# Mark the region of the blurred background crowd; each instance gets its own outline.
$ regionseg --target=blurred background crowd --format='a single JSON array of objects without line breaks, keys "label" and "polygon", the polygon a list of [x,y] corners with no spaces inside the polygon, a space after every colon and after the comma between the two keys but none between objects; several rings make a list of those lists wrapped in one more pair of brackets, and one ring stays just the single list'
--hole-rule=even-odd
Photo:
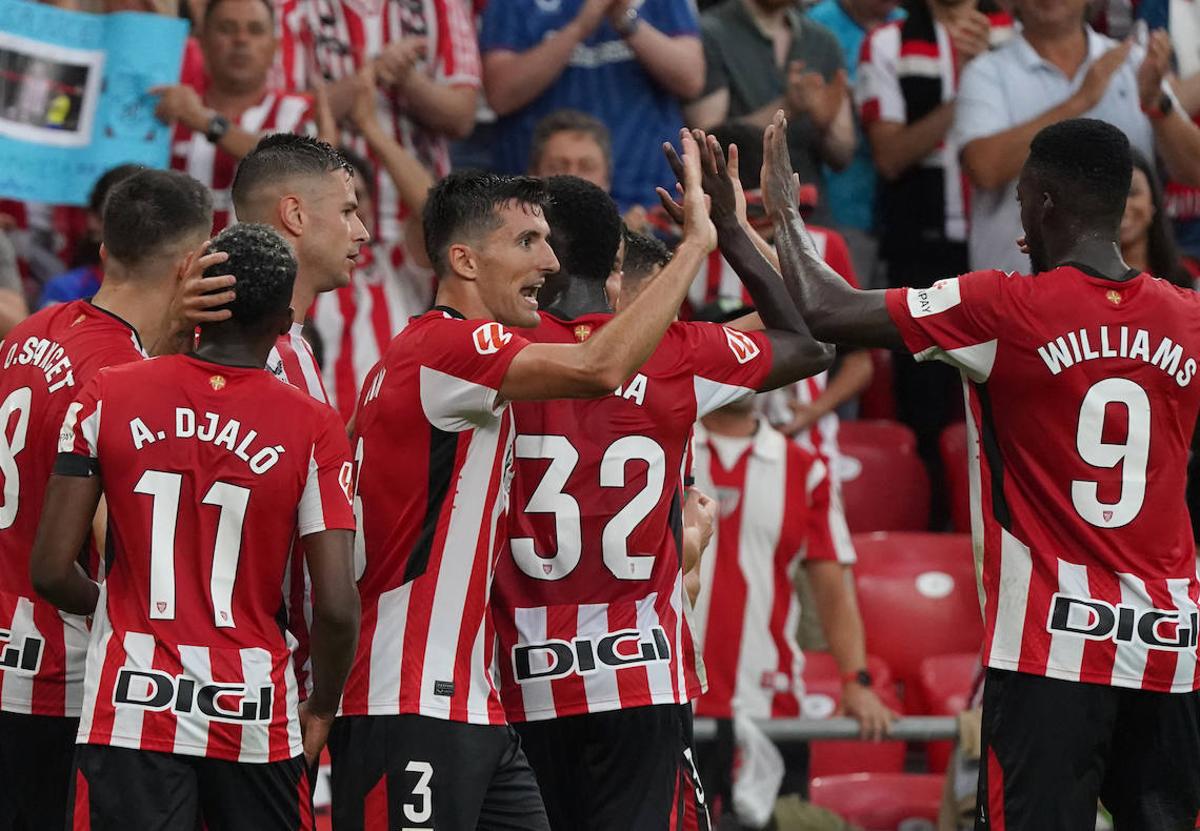
[{"label": "blurred background crowd", "polygon": [[[177,84],[150,90],[158,118],[172,127],[170,164],[211,187],[217,209],[214,233],[234,220],[228,192],[237,163],[265,132],[305,132],[339,145],[355,168],[360,212],[372,234],[350,286],[319,297],[306,328],[333,404],[349,420],[361,380],[409,318],[428,307],[433,288],[419,220],[428,187],[455,167],[584,178],[611,192],[629,228],[663,244],[627,248],[627,270],[660,266],[678,233],[654,193],[675,183],[660,147],[689,125],[737,145],[750,218],[767,234],[758,188],[762,131],[779,107],[788,115],[790,151],[814,238],[833,269],[860,287],[918,286],[981,267],[1027,272],[1014,184],[1034,132],[1052,122],[1087,113],[1123,128],[1139,153],[1120,236],[1129,265],[1188,288],[1200,274],[1200,134],[1186,118],[1164,123],[1162,108],[1200,115],[1200,3],[1182,0],[790,0],[443,0],[62,0],[63,8],[98,13],[133,11],[185,17],[192,26]],[[951,369],[884,352],[844,351],[831,372],[762,398],[748,415],[758,429],[779,431],[828,463],[853,538],[846,573],[855,588],[876,694],[895,713],[956,715],[972,708],[981,632],[970,539],[968,441],[959,380]],[[800,780],[766,820],[742,816],[742,827],[845,827],[797,799],[801,795],[871,827],[897,827],[877,812],[954,828],[974,802],[969,714],[955,756],[946,744],[816,742],[803,754],[784,753],[787,780]],[[99,250],[101,206],[109,189],[136,168],[120,165],[97,180],[86,208],[0,200],[0,336],[32,310],[93,294],[104,277]],[[803,714],[817,719],[837,712],[844,687],[826,641],[828,603],[815,596],[795,633],[805,650]],[[749,301],[732,269],[715,251],[693,285],[683,316],[718,319]],[[9,119],[52,122],[54,101],[20,67],[0,67],[0,108]],[[718,525],[737,509],[738,487],[717,485]],[[740,415],[724,413],[707,430],[738,436]],[[808,592],[798,556],[779,566]],[[743,768],[756,762],[753,746],[739,746]],[[724,821],[737,823],[736,797]]]}]

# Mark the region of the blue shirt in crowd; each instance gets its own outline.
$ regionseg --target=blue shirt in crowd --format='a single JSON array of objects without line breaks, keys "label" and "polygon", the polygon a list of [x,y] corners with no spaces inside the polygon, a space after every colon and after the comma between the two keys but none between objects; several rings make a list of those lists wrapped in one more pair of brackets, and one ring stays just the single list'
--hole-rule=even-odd
[{"label": "blue shirt in crowd", "polygon": [[38,310],[49,306],[73,301],[90,297],[96,294],[101,285],[102,275],[97,265],[85,265],[59,275],[47,281],[38,302]]},{"label": "blue shirt in crowd", "polygon": [[[836,173],[826,167],[823,178],[824,197],[836,224],[870,231],[874,223],[873,213],[876,176],[869,144],[856,119],[856,149],[850,165],[844,170]],[[848,14],[838,0],[821,0],[808,11],[808,17],[831,30],[842,47],[850,83],[854,84],[861,45],[868,32]],[[888,18],[888,22],[901,19],[907,15],[897,7]]]},{"label": "blue shirt in crowd", "polygon": [[[499,172],[526,173],[534,127],[540,118],[562,108],[578,109],[602,119],[612,133],[613,155],[612,194],[623,209],[635,204],[656,205],[655,186],[671,187],[675,180],[659,148],[664,140],[675,140],[684,121],[677,100],[652,80],[630,49],[606,20],[587,40],[577,46],[561,75],[536,99],[521,110],[497,120],[494,163]],[[494,50],[527,51],[570,23],[577,15],[585,0],[496,0],[487,5],[481,24],[480,43],[482,53]],[[668,36],[699,35],[698,23],[691,0],[646,0],[638,9],[642,20]]]}]

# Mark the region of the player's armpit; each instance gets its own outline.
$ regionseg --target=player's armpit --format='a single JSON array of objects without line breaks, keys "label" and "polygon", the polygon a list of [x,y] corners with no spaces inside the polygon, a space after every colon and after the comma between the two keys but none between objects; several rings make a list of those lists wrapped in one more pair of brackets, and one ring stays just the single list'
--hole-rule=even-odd
[{"label": "player's armpit", "polygon": [[306,535],[302,539],[313,592],[313,621],[311,629],[311,653],[313,669],[313,690],[308,700],[310,709],[318,715],[330,715],[336,711],[356,650],[359,631],[360,601],[354,577],[353,552],[354,532],[347,530],[325,530]]},{"label": "player's armpit", "polygon": [[35,590],[44,598],[62,610],[74,614],[90,616],[95,610],[99,594],[98,586],[87,577],[78,563],[78,557],[90,534],[101,492],[101,484],[98,476],[74,476],[57,474],[50,477],[42,513],[30,560],[30,577]]},{"label": "player's armpit", "polygon": [[806,334],[768,330],[765,334],[771,345],[771,366],[759,390],[760,392],[774,389],[817,374],[830,368],[837,351],[830,345],[814,340]]}]

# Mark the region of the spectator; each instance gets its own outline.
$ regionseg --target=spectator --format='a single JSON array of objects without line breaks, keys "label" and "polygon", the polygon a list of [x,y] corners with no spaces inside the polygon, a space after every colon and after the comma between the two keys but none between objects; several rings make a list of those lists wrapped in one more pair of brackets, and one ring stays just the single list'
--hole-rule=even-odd
[{"label": "spectator", "polygon": [[704,74],[703,53],[698,37],[698,26],[691,0],[561,0],[552,4],[539,0],[492,0],[484,11],[481,36],[487,97],[498,116],[495,164],[500,171],[514,173],[527,170],[535,123],[543,116],[565,107],[579,108],[601,119],[613,136],[613,176],[611,192],[623,211],[634,205],[656,204],[654,187],[672,181],[670,169],[655,148],[675,135],[683,120],[676,99],[689,99],[700,93]]},{"label": "spectator", "polygon": [[[864,632],[848,573],[854,560],[854,550],[837,542],[850,537],[840,514],[831,510],[833,489],[825,463],[791,442],[756,415],[753,397],[716,411],[695,428],[695,473],[698,488],[717,495],[719,508],[712,542],[700,565],[701,588],[696,609],[696,629],[708,676],[708,692],[696,702],[695,714],[725,720],[740,718],[800,718],[803,698],[802,659],[794,634],[801,610],[791,582],[801,564],[806,569],[824,630],[843,676],[842,710],[860,721],[864,735],[880,737],[894,716],[877,696],[867,667]],[[727,812],[731,811],[733,731],[727,720],[710,757],[701,759],[703,781]],[[807,748],[792,744],[783,748],[786,764],[782,793],[807,793]],[[747,821],[743,827],[761,827]]]},{"label": "spectator", "polygon": [[[474,122],[480,82],[479,53],[470,11],[463,0],[382,0],[374,4],[350,0],[313,0],[312,31],[315,67],[329,83],[330,102],[336,117],[344,118],[353,108],[357,75],[368,65],[374,68],[377,87],[376,102],[378,118],[390,137],[438,180],[450,172],[449,140],[469,135]],[[407,204],[383,165],[363,138],[349,133],[344,138],[353,149],[374,163],[376,226],[371,235],[386,246],[394,265],[400,270],[425,260],[423,244],[405,240],[413,207]]]},{"label": "spectator", "polygon": [[1013,242],[1022,234],[1016,194],[1016,175],[1027,157],[1031,139],[1041,128],[1068,118],[1088,115],[1119,127],[1148,159],[1158,150],[1173,177],[1200,184],[1200,130],[1186,118],[1162,83],[1171,51],[1165,32],[1155,32],[1145,49],[1128,40],[1120,44],[1091,30],[1083,21],[1088,0],[1068,0],[1050,5],[1032,0],[1014,0],[1024,28],[1005,45],[973,61],[964,71],[955,113],[954,136],[966,174],[971,180],[969,239],[971,267],[1029,273],[1031,263]]},{"label": "spectator", "polygon": [[23,291],[22,282],[15,249],[7,234],[0,230],[0,338],[4,338],[12,328],[29,314]]},{"label": "spectator", "polygon": [[1192,276],[1183,265],[1170,223],[1165,212],[1162,188],[1149,161],[1135,152],[1131,185],[1119,231],[1122,257],[1129,266],[1185,288],[1192,288]]},{"label": "spectator", "polygon": [[38,310],[53,305],[91,297],[98,291],[103,278],[100,246],[103,233],[103,207],[109,191],[116,185],[142,169],[140,165],[126,164],[111,169],[103,174],[92,188],[86,215],[86,228],[85,235],[76,246],[72,269],[47,281],[37,304]]},{"label": "spectator", "polygon": [[211,188],[214,205],[214,233],[233,221],[230,188],[238,160],[251,151],[262,134],[280,132],[311,132],[312,107],[310,98],[273,89],[268,84],[276,46],[272,0],[210,0],[198,39],[205,58],[207,86],[203,88],[182,84],[150,90],[161,94],[156,113],[161,120],[174,126],[171,166],[192,176]]},{"label": "spectator", "polygon": [[[329,401],[348,423],[354,412],[359,390],[367,372],[377,363],[388,343],[407,323],[410,318],[429,309],[433,286],[427,271],[428,261],[418,263],[415,259],[399,269],[395,268],[386,245],[373,238],[362,248],[349,285],[316,296],[312,320],[323,348],[322,373]],[[389,135],[379,122],[375,101],[375,82],[369,71],[360,74],[358,94],[349,118],[376,158],[380,159],[405,204],[412,206],[412,221],[406,223],[406,238],[412,244],[423,247],[423,234],[419,220],[433,177]],[[343,148],[341,152],[355,169],[353,183],[358,204],[357,213],[367,227],[375,225],[375,204],[372,191],[376,176],[371,163],[354,152]]]},{"label": "spectator", "polygon": [[[958,147],[949,131],[954,118],[957,83],[963,70],[990,47],[1012,37],[1012,19],[985,0],[977,6],[976,0],[926,0],[911,4],[907,19],[874,30],[863,43],[856,93],[862,123],[880,176],[881,257],[887,262],[887,285],[926,288],[935,280],[969,271],[966,210]],[[939,363],[920,368],[907,352],[892,354],[898,415],[917,435],[919,452],[929,470],[934,494],[933,528],[947,516],[938,443],[943,428],[957,416],[958,375],[953,368]],[[933,55],[933,61],[916,62],[901,56]]]},{"label": "spectator", "polygon": [[[855,151],[850,164],[840,172],[827,167],[823,170],[822,191],[825,195],[835,224],[846,238],[855,257],[856,271],[870,281],[874,278],[877,255],[877,244],[874,237],[876,222],[876,174],[869,145],[863,133],[864,125],[855,123]],[[837,38],[845,58],[848,78],[851,85],[855,85],[861,45],[869,32],[886,23],[903,19],[906,13],[898,8],[899,0],[821,0],[807,12],[810,19],[827,27]]]},{"label": "spectator", "polygon": [[[822,161],[839,171],[850,162],[854,149],[854,126],[844,59],[835,36],[825,27],[804,17],[792,0],[727,0],[703,15],[702,28],[707,73],[703,94],[686,108],[690,125],[705,131],[728,121],[745,121],[762,131],[781,106],[789,117],[789,143],[793,164],[803,183],[819,183]],[[814,218],[827,225],[832,215],[821,205]]]}]

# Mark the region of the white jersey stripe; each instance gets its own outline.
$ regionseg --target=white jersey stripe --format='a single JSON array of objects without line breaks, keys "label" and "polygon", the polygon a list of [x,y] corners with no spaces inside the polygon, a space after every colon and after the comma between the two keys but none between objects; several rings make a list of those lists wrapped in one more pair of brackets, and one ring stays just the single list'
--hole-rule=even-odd
[{"label": "white jersey stripe", "polygon": [[990,652],[992,665],[1015,670],[1019,662],[1032,569],[1032,561],[1030,549],[1001,527],[1001,557],[996,624]]},{"label": "white jersey stripe", "polygon": [[[111,745],[140,748],[143,720],[147,710],[141,706],[122,705],[113,703],[114,710]],[[148,633],[126,632],[122,641],[125,658],[123,667],[144,672],[152,669],[156,649],[154,636]],[[136,700],[144,700],[148,698],[149,685],[144,682],[130,684],[130,697]]]},{"label": "white jersey stripe", "polygon": [[[28,714],[32,712],[32,705],[34,674],[9,668],[2,670],[3,683],[0,687],[0,710],[7,712]],[[9,643],[22,643],[26,638],[31,637],[42,641],[44,650],[44,638],[37,628],[34,619],[34,604],[30,599],[18,596],[14,617],[10,626]]]},{"label": "white jersey stripe", "polygon": [[[670,662],[662,660],[646,663],[646,673],[651,702],[655,704],[673,703],[675,699]],[[663,623],[656,613],[655,607],[658,597],[657,592],[653,592],[636,602],[636,615],[637,627],[640,632],[647,632]],[[678,616],[677,619],[677,628],[672,642],[677,645],[681,642],[678,632]]]},{"label": "white jersey stripe", "polygon": [[80,724],[77,738],[78,742],[86,742],[90,736],[95,713],[98,691],[102,678],[103,667],[113,633],[108,617],[106,607],[107,589],[105,584],[101,583],[97,606],[93,618],[89,648],[86,659],[82,706],[80,713]]},{"label": "white jersey stripe", "polygon": [[[619,706],[620,695],[615,672],[595,672],[584,675],[584,683],[589,712],[593,712],[613,708]],[[597,639],[614,630],[609,627],[609,604],[580,604],[578,611],[578,637]]]},{"label": "white jersey stripe", "polygon": [[[1177,664],[1172,686],[1172,692],[1191,692],[1195,687],[1195,678],[1197,666],[1197,653],[1195,649],[1177,651]],[[1190,580],[1186,578],[1175,578],[1165,580],[1175,608],[1183,614],[1185,620],[1191,620],[1187,625],[1192,626],[1196,620],[1190,617],[1200,612],[1196,602],[1189,596]]]},{"label": "white jersey stripe", "polygon": [[[205,753],[208,743],[208,719],[181,719],[177,721],[174,752],[178,754],[188,754],[195,755],[197,751]],[[183,676],[201,683],[205,683],[213,679],[210,657],[208,647],[180,645],[179,652]]]},{"label": "white jersey stripe", "polygon": [[[1077,681],[1083,666],[1083,655],[1086,639],[1079,635],[1056,632],[1050,634],[1050,643],[1047,662],[1047,676]],[[1086,566],[1071,563],[1058,559],[1058,585],[1060,594],[1080,598],[1086,598],[1091,596]],[[1078,619],[1074,607],[1067,624],[1085,629],[1088,621]]]},{"label": "white jersey stripe", "polygon": [[393,714],[398,706],[398,693],[406,640],[406,631],[411,593],[413,583],[409,583],[381,594],[378,601],[376,626],[371,642],[369,691],[368,696],[368,713]]},{"label": "white jersey stripe", "polygon": [[[1132,642],[1118,641],[1112,675],[1113,686],[1140,688],[1145,671],[1149,652],[1147,645],[1135,638]],[[1136,608],[1154,608],[1153,603],[1146,588],[1144,581],[1132,574],[1117,572],[1121,589],[1121,603]]]},{"label": "white jersey stripe", "polygon": [[[526,719],[553,718],[556,714],[550,682],[539,680],[522,683],[519,687]],[[514,610],[514,621],[522,643],[544,643],[548,640],[546,608],[519,608]],[[539,651],[530,655],[533,671],[544,670],[546,661],[543,653]],[[511,650],[508,654],[501,656],[501,660],[513,661]],[[515,667],[511,670],[515,673]]]},{"label": "white jersey stripe", "polygon": [[[248,695],[262,706],[263,700],[260,690],[272,688],[270,695],[272,702],[274,698],[272,679],[273,663],[271,653],[264,649],[251,647],[240,649],[240,655],[243,679]],[[251,763],[262,761],[270,757],[270,724],[261,722],[244,722],[241,731],[241,744],[239,761]],[[298,755],[297,751],[303,748],[292,747],[292,755]]]},{"label": "white jersey stripe", "polygon": [[90,635],[86,618],[59,611],[59,617],[63,622],[63,626],[67,673],[66,706],[63,714],[69,716],[79,716],[82,704],[83,688],[82,681]]}]

